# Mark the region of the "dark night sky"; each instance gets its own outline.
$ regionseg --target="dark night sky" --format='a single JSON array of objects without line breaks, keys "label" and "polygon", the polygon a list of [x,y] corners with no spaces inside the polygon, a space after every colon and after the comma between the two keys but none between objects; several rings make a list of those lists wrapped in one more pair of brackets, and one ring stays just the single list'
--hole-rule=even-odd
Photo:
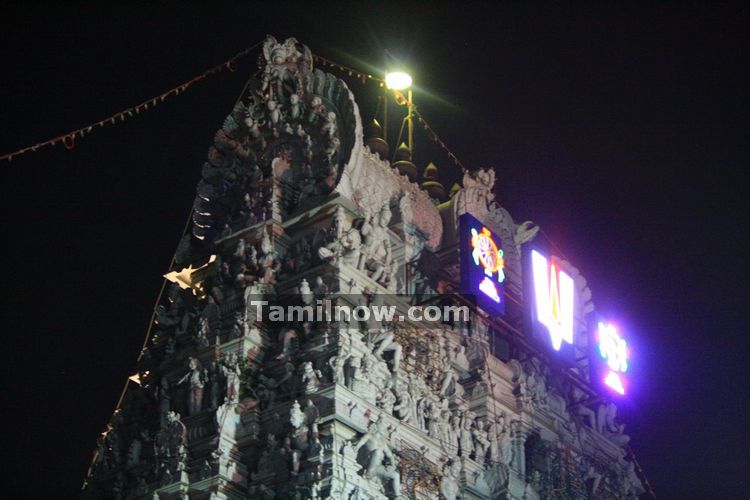
[{"label": "dark night sky", "polygon": [[[468,166],[496,166],[499,201],[519,220],[534,219],[588,279],[599,311],[619,320],[633,340],[638,389],[621,412],[635,452],[660,498],[740,498],[750,488],[750,406],[747,327],[747,258],[748,76],[750,9],[740,4],[685,4],[560,7],[397,3],[367,6],[227,3],[211,8],[160,2],[115,9],[77,4],[15,8],[2,12],[2,75],[0,154],[88,124],[177,85],[270,34],[296,37],[318,54],[362,69],[381,67],[385,48],[411,62],[417,83],[415,101],[439,134]],[[72,152],[56,146],[3,164],[4,302],[5,354],[2,361],[3,453],[12,468],[5,470],[4,493],[34,487],[54,498],[75,497],[100,432],[135,361],[160,284],[188,213],[207,148],[255,66],[256,56],[242,60],[236,73],[221,73],[151,111],[83,139]],[[418,165],[434,160],[446,181],[457,178],[457,169],[423,135],[417,135]],[[372,110],[376,88],[350,82],[362,110]]]}]

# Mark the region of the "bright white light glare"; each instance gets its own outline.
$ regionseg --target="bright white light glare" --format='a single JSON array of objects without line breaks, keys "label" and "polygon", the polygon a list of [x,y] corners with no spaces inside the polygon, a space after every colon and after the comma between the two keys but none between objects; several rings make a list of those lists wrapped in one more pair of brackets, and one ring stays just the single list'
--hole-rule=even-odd
[{"label": "bright white light glare", "polygon": [[396,71],[398,72],[390,72],[386,74],[385,79],[386,84],[387,88],[397,90],[403,90],[409,88],[412,84],[412,77],[404,72]]},{"label": "bright white light glare", "polygon": [[532,271],[536,306],[537,320],[548,328],[552,345],[555,350],[560,350],[563,341],[569,344],[573,344],[574,282],[570,276],[556,267],[558,266],[536,251],[532,249]]}]

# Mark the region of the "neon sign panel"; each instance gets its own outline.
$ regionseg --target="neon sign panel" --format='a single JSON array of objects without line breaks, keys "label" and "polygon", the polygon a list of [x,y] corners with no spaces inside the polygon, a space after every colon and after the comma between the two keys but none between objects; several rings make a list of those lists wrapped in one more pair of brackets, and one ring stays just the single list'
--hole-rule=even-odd
[{"label": "neon sign panel", "polygon": [[542,255],[537,250],[532,250],[531,254],[536,320],[547,328],[553,348],[558,351],[562,348],[562,343],[573,344],[574,280],[566,273],[559,268],[559,263]]},{"label": "neon sign panel", "polygon": [[615,326],[609,323],[598,322],[596,337],[599,355],[606,361],[607,367],[606,374],[603,380],[606,385],[623,396],[625,392],[622,376],[628,369],[628,351],[626,341],[619,335]]},{"label": "neon sign panel", "polygon": [[505,279],[503,251],[500,238],[470,214],[465,214],[460,217],[461,247],[461,261],[462,291],[467,294],[476,295],[477,304],[493,313],[503,314],[505,305],[503,285]]}]

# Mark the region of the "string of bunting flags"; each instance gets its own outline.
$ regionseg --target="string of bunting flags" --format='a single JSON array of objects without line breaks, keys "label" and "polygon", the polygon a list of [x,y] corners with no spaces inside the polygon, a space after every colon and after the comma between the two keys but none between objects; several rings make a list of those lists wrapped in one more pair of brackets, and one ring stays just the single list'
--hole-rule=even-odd
[{"label": "string of bunting flags", "polygon": [[258,42],[254,45],[239,52],[229,59],[205,71],[199,75],[156,96],[131,107],[125,109],[97,122],[24,148],[0,156],[0,161],[5,160],[10,162],[16,157],[29,152],[35,152],[42,147],[50,147],[62,144],[68,151],[75,147],[76,140],[88,135],[98,128],[116,124],[150,109],[172,96],[177,96],[185,91],[192,85],[210,76],[225,70],[232,72],[236,70],[236,61],[246,56],[260,46],[262,42]]},{"label": "string of bunting flags", "polygon": [[326,65],[348,74],[350,76],[354,76],[364,84],[369,80],[377,82],[382,86],[385,84],[385,80],[377,78],[370,74],[364,73],[352,68],[330,60],[317,54],[312,54],[314,61],[318,62],[325,67]]},{"label": "string of bunting flags", "polygon": [[[67,150],[72,150],[75,146],[77,140],[91,134],[98,128],[116,124],[150,109],[169,98],[183,93],[192,85],[210,76],[225,70],[234,72],[236,68],[235,62],[249,54],[263,43],[259,42],[239,52],[229,59],[209,69],[187,81],[168,90],[159,95],[146,100],[138,104],[120,111],[97,122],[24,148],[0,156],[0,161],[6,160],[10,162],[16,157],[31,152],[35,152],[41,148],[55,146],[61,143]],[[384,80],[331,60],[317,54],[313,54],[313,59],[324,66],[329,66],[356,78],[365,84],[369,81],[377,82],[381,87],[385,84]],[[419,122],[426,131],[429,138],[440,146],[451,160],[458,166],[465,169],[463,164],[436,133],[415,106],[413,112]]]},{"label": "string of bunting flags", "polygon": [[431,126],[421,114],[416,106],[413,107],[413,112],[416,117],[418,122],[422,125],[431,140],[440,146],[449,158],[453,161],[456,166],[460,167],[464,171],[468,170],[464,165],[448,147],[443,140],[439,137]]}]

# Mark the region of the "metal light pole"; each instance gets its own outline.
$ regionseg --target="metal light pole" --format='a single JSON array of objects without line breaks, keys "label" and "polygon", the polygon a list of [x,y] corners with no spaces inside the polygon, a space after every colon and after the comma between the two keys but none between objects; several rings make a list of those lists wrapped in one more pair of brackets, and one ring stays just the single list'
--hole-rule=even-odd
[{"label": "metal light pole", "polygon": [[[386,72],[385,79],[387,89],[398,91],[402,91],[408,89],[407,98],[407,145],[413,158],[413,108],[412,77],[408,74],[402,71]],[[387,117],[387,111],[383,114]],[[383,109],[387,109],[387,105]]]}]

